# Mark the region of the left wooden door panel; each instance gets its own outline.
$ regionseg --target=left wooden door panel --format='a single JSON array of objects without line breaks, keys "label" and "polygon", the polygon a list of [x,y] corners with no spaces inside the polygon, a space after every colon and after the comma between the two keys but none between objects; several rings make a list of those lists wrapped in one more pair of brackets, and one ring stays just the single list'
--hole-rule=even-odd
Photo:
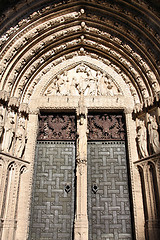
[{"label": "left wooden door panel", "polygon": [[75,191],[75,147],[75,141],[38,141],[36,149],[35,166],[33,193],[32,207],[31,216],[29,238],[31,240],[71,240],[73,237],[73,232]]}]

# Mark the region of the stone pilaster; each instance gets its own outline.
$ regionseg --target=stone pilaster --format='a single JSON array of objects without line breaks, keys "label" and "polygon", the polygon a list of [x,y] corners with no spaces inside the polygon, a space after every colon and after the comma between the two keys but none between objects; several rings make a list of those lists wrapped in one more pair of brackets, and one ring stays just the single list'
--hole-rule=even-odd
[{"label": "stone pilaster", "polygon": [[86,110],[84,106],[84,102],[83,95],[79,102],[79,107],[77,115],[77,145],[77,155],[76,159],[77,165],[76,171],[77,185],[77,189],[76,194],[77,192],[76,201],[76,209],[75,222],[75,226],[74,230],[75,240],[88,240],[88,226],[87,205],[87,115]]}]

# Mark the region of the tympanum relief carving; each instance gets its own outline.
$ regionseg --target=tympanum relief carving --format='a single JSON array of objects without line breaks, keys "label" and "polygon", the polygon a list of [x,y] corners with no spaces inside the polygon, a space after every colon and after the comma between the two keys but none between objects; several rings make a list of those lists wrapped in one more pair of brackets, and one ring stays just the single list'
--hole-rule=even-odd
[{"label": "tympanum relief carving", "polygon": [[113,78],[107,73],[103,71],[97,70],[94,69],[84,63],[80,63],[80,64],[73,68],[68,70],[69,71],[65,70],[61,73],[56,75],[53,79],[50,84],[47,88],[44,93],[45,96],[53,95],[68,96],[78,96],[82,93],[86,96],[112,96],[122,94],[122,93],[119,87]]}]

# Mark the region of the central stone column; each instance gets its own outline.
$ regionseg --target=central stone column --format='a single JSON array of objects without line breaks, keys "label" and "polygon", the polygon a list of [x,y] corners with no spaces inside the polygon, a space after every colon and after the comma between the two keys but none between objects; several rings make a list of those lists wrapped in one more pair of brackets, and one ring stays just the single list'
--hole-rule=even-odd
[{"label": "central stone column", "polygon": [[76,173],[77,180],[76,203],[76,211],[75,222],[75,226],[74,230],[75,240],[88,240],[88,226],[87,205],[87,110],[84,104],[84,97],[83,93],[81,93],[79,102],[78,106],[77,117],[77,153],[76,160],[77,164]]}]

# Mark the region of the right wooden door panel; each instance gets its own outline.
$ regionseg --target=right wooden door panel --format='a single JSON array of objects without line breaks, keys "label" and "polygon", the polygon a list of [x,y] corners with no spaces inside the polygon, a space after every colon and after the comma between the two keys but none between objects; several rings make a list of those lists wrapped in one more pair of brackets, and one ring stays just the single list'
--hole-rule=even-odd
[{"label": "right wooden door panel", "polygon": [[88,206],[89,228],[89,240],[95,240],[99,239],[104,240],[119,240],[123,239],[127,240],[132,239],[131,221],[130,204],[128,185],[127,167],[126,158],[125,141],[99,141],[95,142],[88,142]]}]

